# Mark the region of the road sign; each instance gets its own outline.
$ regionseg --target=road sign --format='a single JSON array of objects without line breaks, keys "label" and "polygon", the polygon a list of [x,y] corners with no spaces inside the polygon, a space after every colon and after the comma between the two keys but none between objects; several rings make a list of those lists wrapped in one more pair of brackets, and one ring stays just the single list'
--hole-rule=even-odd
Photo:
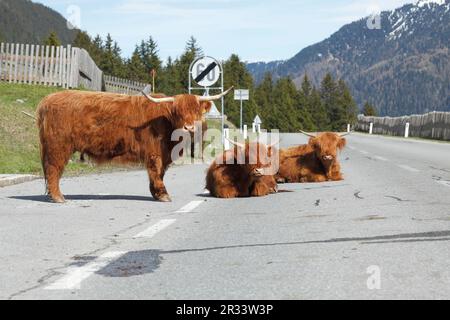
[{"label": "road sign", "polygon": [[[208,96],[210,89],[217,91],[224,92],[224,74],[222,64],[217,60],[209,56],[205,56],[197,59],[192,62],[189,69],[188,81],[189,85],[189,94],[192,94],[193,91],[204,91]],[[222,96],[221,102],[222,138],[224,141],[224,135],[223,130],[225,126],[225,115],[224,111],[225,107],[224,99]],[[215,84],[218,82],[217,86]]]},{"label": "road sign", "polygon": [[262,121],[260,117],[258,116],[260,115],[257,115],[254,120],[254,124],[259,125],[263,124],[262,123]]},{"label": "road sign", "polygon": [[211,57],[203,57],[194,62],[192,66],[191,71],[192,77],[197,84],[203,87],[209,87],[215,84],[220,78],[222,71],[219,62],[215,59]]},{"label": "road sign", "polygon": [[235,90],[235,94],[234,98],[235,100],[248,101],[249,99],[249,90],[239,89],[240,90]]}]

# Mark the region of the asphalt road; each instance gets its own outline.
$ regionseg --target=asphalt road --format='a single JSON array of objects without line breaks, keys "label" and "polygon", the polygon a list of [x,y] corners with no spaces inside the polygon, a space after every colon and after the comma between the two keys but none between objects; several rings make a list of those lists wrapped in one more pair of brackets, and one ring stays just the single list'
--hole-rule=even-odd
[{"label": "asphalt road", "polygon": [[[343,298],[388,299],[450,298],[450,144],[417,141],[355,134],[348,138],[348,148],[340,155],[346,180],[335,183],[281,185],[282,193],[262,198],[223,200],[211,198],[203,191],[206,166],[198,165],[171,168],[165,181],[174,203],[155,203],[149,195],[146,172],[115,173],[62,180],[62,189],[69,201],[62,206],[45,202],[43,181],[39,180],[0,189],[0,299],[312,299],[339,299]],[[292,145],[305,142],[305,137],[298,135],[283,135],[283,145]]]}]

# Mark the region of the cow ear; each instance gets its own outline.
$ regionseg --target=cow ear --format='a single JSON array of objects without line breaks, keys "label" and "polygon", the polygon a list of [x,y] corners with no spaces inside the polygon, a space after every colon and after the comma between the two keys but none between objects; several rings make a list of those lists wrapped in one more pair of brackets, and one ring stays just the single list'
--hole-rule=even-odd
[{"label": "cow ear", "polygon": [[210,112],[212,107],[212,103],[208,101],[203,101],[205,102],[201,102],[201,106],[203,114],[209,113]]},{"label": "cow ear", "polygon": [[313,148],[317,148],[318,146],[318,142],[317,138],[312,137],[309,139],[309,143]]},{"label": "cow ear", "polygon": [[343,150],[345,147],[347,143],[346,139],[344,138],[340,138],[339,142],[338,143],[338,148],[339,150]]}]

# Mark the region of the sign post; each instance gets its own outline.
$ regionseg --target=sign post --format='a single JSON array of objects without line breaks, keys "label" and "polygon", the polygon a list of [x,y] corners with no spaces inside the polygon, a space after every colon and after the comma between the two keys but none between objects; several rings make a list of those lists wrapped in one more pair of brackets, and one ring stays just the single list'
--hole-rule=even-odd
[{"label": "sign post", "polygon": [[242,134],[243,130],[243,101],[248,101],[249,99],[249,90],[241,89],[237,89],[239,90],[235,90],[235,94],[234,99],[238,101],[240,101],[240,131]]},{"label": "sign post", "polygon": [[262,121],[258,114],[254,119],[253,124],[253,132],[256,133],[260,133],[261,131],[261,127]]},{"label": "sign post", "polygon": [[[192,94],[192,90],[202,90],[209,93],[209,90],[219,90],[222,94],[224,91],[224,81],[223,68],[221,63],[217,60],[208,56],[204,56],[206,57],[201,57],[193,61],[189,69],[189,94]],[[222,108],[221,112],[222,120],[222,137],[224,141],[225,114],[224,113],[224,100],[223,96],[221,100]],[[214,86],[220,79],[220,86]],[[193,85],[193,80],[194,82],[197,85]]]}]

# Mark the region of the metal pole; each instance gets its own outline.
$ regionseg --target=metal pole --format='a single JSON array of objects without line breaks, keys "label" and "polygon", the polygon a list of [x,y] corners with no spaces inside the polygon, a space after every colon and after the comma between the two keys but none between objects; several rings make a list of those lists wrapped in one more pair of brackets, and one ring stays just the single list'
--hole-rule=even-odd
[{"label": "metal pole", "polygon": [[242,97],[241,95],[240,104],[240,130],[242,134],[243,128],[243,102]]},{"label": "metal pole", "polygon": [[[221,100],[222,104],[222,140],[224,143],[225,139],[224,132],[225,123],[224,104],[224,98],[223,96]],[[221,91],[223,94],[224,90],[224,72],[222,64],[221,65]]]}]

